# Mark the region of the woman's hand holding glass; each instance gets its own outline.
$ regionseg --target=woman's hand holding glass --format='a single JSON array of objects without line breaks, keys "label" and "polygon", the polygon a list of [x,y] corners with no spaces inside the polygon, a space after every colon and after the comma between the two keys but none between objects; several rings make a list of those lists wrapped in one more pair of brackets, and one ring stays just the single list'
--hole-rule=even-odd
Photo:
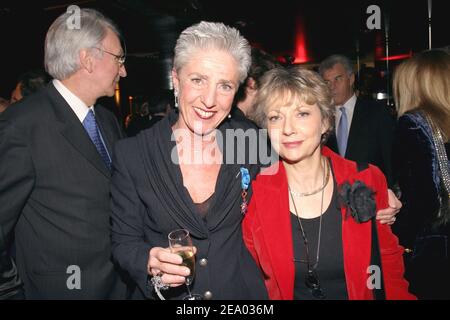
[{"label": "woman's hand holding glass", "polygon": [[202,296],[198,294],[192,294],[190,287],[193,282],[195,274],[195,253],[191,238],[188,230],[184,229],[178,229],[169,233],[168,238],[169,242],[169,246],[172,252],[182,257],[183,261],[183,265],[190,269],[190,275],[186,277],[185,282],[188,293],[182,300],[203,300]]},{"label": "woman's hand holding glass", "polygon": [[[182,257],[178,254],[171,252],[170,248],[155,247],[150,250],[149,254],[148,265],[148,274],[152,276],[160,276],[163,283],[172,287],[177,287],[185,284],[187,278],[190,274],[190,269],[182,265],[183,261]],[[192,247],[195,255],[196,251],[196,247]]]}]

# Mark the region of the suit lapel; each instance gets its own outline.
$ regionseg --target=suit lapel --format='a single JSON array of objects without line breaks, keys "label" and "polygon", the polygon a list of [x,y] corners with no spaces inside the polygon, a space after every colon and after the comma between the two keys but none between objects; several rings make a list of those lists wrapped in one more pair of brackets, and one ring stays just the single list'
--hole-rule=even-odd
[{"label": "suit lapel", "polygon": [[260,215],[261,227],[269,257],[273,272],[273,275],[277,282],[283,299],[292,299],[293,295],[295,276],[295,269],[293,259],[294,255],[293,252],[292,229],[289,210],[289,204],[287,178],[283,164],[280,162],[279,171],[274,175],[270,176],[266,176],[267,182],[265,181],[259,185],[261,190],[257,205],[259,208],[263,208],[264,213]]},{"label": "suit lapel", "polygon": [[57,120],[57,124],[60,132],[69,143],[99,171],[108,178],[110,177],[110,172],[103,161],[94,144],[93,144],[83,126],[77,117],[63,97],[59,93],[51,83],[48,87],[48,92]]},{"label": "suit lapel", "polygon": [[108,152],[112,159],[113,144],[117,139],[113,132],[110,124],[107,120],[105,116],[104,111],[101,107],[97,106],[94,106],[95,111],[96,121],[103,139]]},{"label": "suit lapel", "polygon": [[346,151],[345,158],[350,159],[355,159],[355,153],[357,152],[358,142],[365,137],[364,131],[367,124],[365,120],[366,118],[365,113],[366,115],[366,110],[362,106],[359,99],[357,98],[353,115],[350,128]]}]

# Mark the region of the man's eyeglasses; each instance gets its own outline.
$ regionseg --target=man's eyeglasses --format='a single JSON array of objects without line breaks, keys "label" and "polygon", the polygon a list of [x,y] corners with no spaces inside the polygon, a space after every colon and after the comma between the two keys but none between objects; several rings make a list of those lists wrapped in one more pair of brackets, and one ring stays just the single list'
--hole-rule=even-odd
[{"label": "man's eyeglasses", "polygon": [[119,65],[120,67],[124,65],[126,59],[126,55],[125,54],[121,55],[117,55],[115,54],[98,47],[94,47],[94,48],[99,50],[110,55],[114,57],[116,61]]}]

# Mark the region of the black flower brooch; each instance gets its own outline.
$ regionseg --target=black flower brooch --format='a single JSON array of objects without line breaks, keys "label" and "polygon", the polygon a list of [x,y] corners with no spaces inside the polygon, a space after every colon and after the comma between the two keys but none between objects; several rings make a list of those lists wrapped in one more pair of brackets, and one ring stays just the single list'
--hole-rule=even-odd
[{"label": "black flower brooch", "polygon": [[376,216],[376,211],[375,192],[365,185],[362,181],[357,180],[352,184],[345,182],[339,186],[339,194],[341,206],[347,206],[347,217],[349,213],[357,223],[363,223],[368,221]]}]

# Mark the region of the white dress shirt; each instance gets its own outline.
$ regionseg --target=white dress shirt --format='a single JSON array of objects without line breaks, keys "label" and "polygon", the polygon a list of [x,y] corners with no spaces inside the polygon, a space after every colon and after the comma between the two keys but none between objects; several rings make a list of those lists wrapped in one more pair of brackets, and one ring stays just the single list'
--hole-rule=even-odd
[{"label": "white dress shirt", "polygon": [[62,96],[66,101],[74,112],[82,124],[90,109],[95,113],[93,106],[89,107],[79,98],[74,94],[65,86],[59,80],[55,79],[52,82],[56,89]]},{"label": "white dress shirt", "polygon": [[[79,98],[75,95],[65,86],[58,80],[54,78],[53,84],[58,92],[59,92],[69,105],[76,115],[81,123],[82,124],[90,109],[92,110],[95,116],[95,111],[93,106],[89,107]],[[102,135],[101,131],[99,129],[99,135],[102,142],[104,146],[110,161],[111,161],[111,157],[109,153],[108,149]]]}]

